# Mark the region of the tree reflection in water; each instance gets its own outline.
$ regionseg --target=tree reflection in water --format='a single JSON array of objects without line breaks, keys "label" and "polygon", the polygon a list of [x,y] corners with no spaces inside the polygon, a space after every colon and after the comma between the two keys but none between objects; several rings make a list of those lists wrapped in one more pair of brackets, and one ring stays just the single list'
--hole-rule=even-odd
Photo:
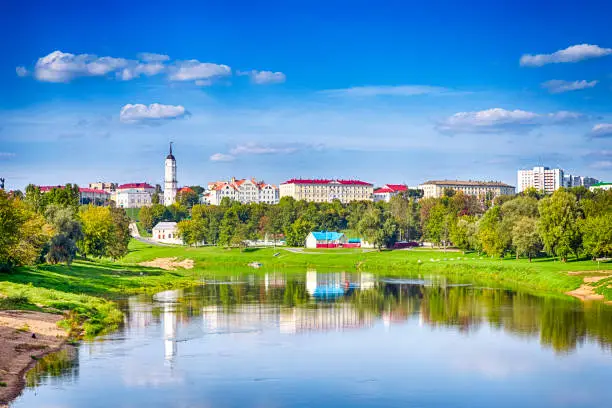
[{"label": "tree reflection in water", "polygon": [[64,383],[68,381],[72,383],[78,376],[78,354],[74,347],[68,347],[54,353],[49,354],[41,358],[32,369],[26,373],[26,386],[31,388],[39,386],[43,382],[61,378]]},{"label": "tree reflection in water", "polygon": [[[528,338],[539,337],[541,344],[559,353],[570,352],[585,341],[594,341],[607,351],[612,351],[612,307],[599,303],[584,304],[569,297],[537,295],[503,289],[450,285],[444,280],[423,282],[376,279],[368,273],[323,273],[309,272],[306,276],[298,274],[275,274],[240,276],[235,283],[213,283],[183,291],[176,312],[179,320],[186,320],[214,310],[216,319],[223,315],[249,314],[248,319],[233,319],[234,324],[251,319],[277,319],[280,327],[292,326],[290,332],[309,330],[344,329],[371,326],[378,319],[391,326],[414,318],[425,326],[456,329],[460,333],[476,332],[485,325],[493,329]],[[131,307],[125,310],[129,317]]]}]

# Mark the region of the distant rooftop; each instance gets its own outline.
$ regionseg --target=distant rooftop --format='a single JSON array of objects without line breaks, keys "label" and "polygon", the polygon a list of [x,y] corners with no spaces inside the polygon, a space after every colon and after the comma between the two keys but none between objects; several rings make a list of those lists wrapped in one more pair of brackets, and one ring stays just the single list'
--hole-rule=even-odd
[{"label": "distant rooftop", "polygon": [[460,180],[430,180],[421,184],[424,185],[430,184],[444,186],[450,185],[448,186],[456,185],[471,186],[494,187],[508,187],[513,188],[513,186],[507,184],[502,182],[496,181],[476,181],[470,180],[466,181]]},{"label": "distant rooftop", "polygon": [[[105,194],[109,194],[109,193],[103,190],[94,189],[88,188],[83,188],[79,187],[79,192],[82,193],[90,193]],[[44,193],[44,192],[48,192],[55,188],[62,189],[66,187],[62,185],[58,185],[56,186],[39,186],[40,191]]]},{"label": "distant rooftop", "polygon": [[128,184],[123,184],[118,186],[117,189],[127,189],[142,188],[152,189],[156,188],[152,186],[147,183],[126,183]]},{"label": "distant rooftop", "polygon": [[364,181],[358,180],[324,179],[291,179],[281,184],[329,184],[336,183],[346,185],[361,185],[372,186],[372,184]]}]

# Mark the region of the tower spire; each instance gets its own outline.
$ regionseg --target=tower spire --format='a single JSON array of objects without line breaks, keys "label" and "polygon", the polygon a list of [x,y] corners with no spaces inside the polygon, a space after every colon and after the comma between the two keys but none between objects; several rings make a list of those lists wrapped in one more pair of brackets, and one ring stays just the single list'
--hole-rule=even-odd
[{"label": "tower spire", "polygon": [[170,142],[169,145],[169,154],[172,155],[172,146],[173,142]]}]

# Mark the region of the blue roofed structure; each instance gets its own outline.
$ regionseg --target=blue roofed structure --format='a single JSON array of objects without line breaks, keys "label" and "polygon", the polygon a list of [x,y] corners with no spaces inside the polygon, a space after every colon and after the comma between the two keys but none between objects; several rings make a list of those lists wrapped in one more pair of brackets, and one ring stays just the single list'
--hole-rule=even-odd
[{"label": "blue roofed structure", "polygon": [[313,231],[307,236],[306,241],[306,248],[336,248],[347,242],[344,233],[329,231]]}]

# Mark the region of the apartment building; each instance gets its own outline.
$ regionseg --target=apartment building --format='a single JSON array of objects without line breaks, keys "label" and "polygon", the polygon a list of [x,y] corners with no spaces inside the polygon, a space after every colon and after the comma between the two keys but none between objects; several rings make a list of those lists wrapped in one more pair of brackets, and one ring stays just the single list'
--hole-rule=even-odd
[{"label": "apartment building", "polygon": [[517,174],[518,188],[518,193],[532,187],[539,191],[544,191],[548,193],[551,193],[564,186],[564,171],[561,169],[550,169],[549,167],[537,166],[530,170],[518,170]]},{"label": "apartment building", "polygon": [[432,180],[419,185],[419,189],[423,190],[424,198],[438,198],[444,195],[445,190],[449,189],[457,192],[460,191],[464,194],[483,198],[488,195],[492,197],[503,195],[511,195],[515,194],[515,187],[509,185],[501,182],[487,181],[479,181],[439,180]]},{"label": "apartment building", "polygon": [[296,200],[304,200],[314,202],[331,202],[336,199],[343,203],[347,203],[353,201],[373,200],[373,184],[358,180],[311,179],[292,179],[285,182],[280,185],[280,197],[292,197]]},{"label": "apartment building", "polygon": [[390,202],[391,198],[403,192],[406,192],[408,189],[406,185],[387,184],[382,187],[373,191],[373,198],[374,202],[384,201],[386,202]]},{"label": "apartment building", "polygon": [[588,188],[596,184],[600,181],[592,177],[576,176],[570,174],[566,174],[568,175],[564,175],[564,179],[563,186],[566,187],[577,187],[582,186]]}]

